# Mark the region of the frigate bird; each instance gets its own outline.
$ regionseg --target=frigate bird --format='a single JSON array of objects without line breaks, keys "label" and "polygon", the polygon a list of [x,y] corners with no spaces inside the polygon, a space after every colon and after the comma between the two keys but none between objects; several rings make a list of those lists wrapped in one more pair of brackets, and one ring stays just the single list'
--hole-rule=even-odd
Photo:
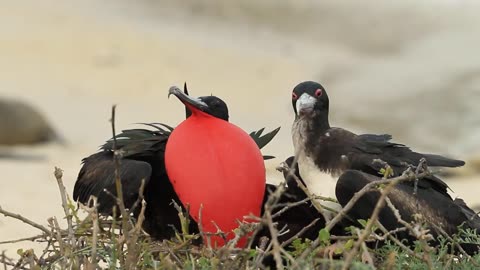
[{"label": "frigate bird", "polygon": [[[145,179],[144,199],[147,203],[145,214],[144,230],[155,239],[164,239],[172,237],[176,230],[180,230],[180,223],[177,210],[172,206],[172,200],[178,204],[182,204],[174,188],[165,167],[165,149],[173,128],[163,124],[155,123],[153,124],[146,124],[150,129],[145,128],[124,130],[116,136],[116,148],[121,154],[119,173],[122,182],[124,202],[127,208],[132,207],[139,197],[138,193],[142,179]],[[115,189],[115,164],[113,160],[113,138],[102,145],[99,152],[83,159],[83,164],[75,184],[73,198],[78,201],[85,204],[92,195],[98,197],[98,211],[104,215],[111,215],[116,202],[108,193],[116,194]],[[297,233],[320,214],[306,202],[305,204],[289,209],[274,220],[280,223],[279,227],[288,226],[289,233],[282,236],[282,241]],[[198,100],[204,102],[203,107],[206,113],[226,121],[229,119],[228,108],[222,100],[213,96],[198,97]],[[293,202],[297,200],[303,200],[306,196],[296,188],[293,184],[289,184],[285,192],[280,199],[281,203]],[[264,128],[250,134],[260,148],[268,144],[277,133],[279,129],[263,135]],[[263,199],[263,203],[267,201],[267,196],[275,190],[277,186],[266,184],[267,191]],[[189,231],[193,233],[198,233],[198,223],[191,221]],[[192,116],[192,112],[187,105],[186,110],[187,117]],[[263,230],[256,236],[269,235],[268,231]],[[318,226],[324,226],[324,220],[318,220]],[[313,229],[307,236],[311,234],[311,239],[316,235]],[[264,159],[268,159],[272,156],[264,156]],[[242,197],[249,198],[244,193]],[[138,209],[134,215],[138,215]],[[274,212],[281,210],[276,208]]]},{"label": "frigate bird", "polygon": [[[260,151],[253,139],[240,128],[224,120],[209,114],[212,105],[186,95],[177,87],[171,87],[168,94],[174,95],[190,109],[193,114],[175,128],[167,141],[165,153],[165,165],[168,176],[173,185],[175,192],[194,220],[202,226],[204,232],[213,234],[219,229],[226,233],[226,239],[229,240],[235,237],[233,230],[238,227],[238,221],[244,221],[248,215],[260,216],[262,203],[265,191],[266,179],[265,165]],[[224,242],[221,236],[212,236],[211,241],[214,246],[220,245]],[[247,239],[243,238],[239,241],[239,245],[243,245]]]},{"label": "frigate bird", "polygon": [[[300,174],[311,192],[319,195],[324,194],[336,196],[342,207],[348,202],[355,192],[359,190],[368,182],[378,178],[380,170],[388,165],[391,170],[389,176],[398,176],[411,166],[417,166],[423,158],[429,167],[457,167],[465,165],[463,161],[432,154],[419,153],[402,144],[391,142],[392,136],[387,134],[380,135],[370,134],[358,135],[345,129],[329,126],[329,98],[323,86],[316,82],[306,81],[297,85],[292,92],[292,103],[295,119],[292,128],[292,136]],[[418,180],[418,192],[413,196],[414,183],[406,182],[399,184],[392,194],[392,198],[397,194],[398,198],[394,200],[401,213],[409,218],[419,212],[424,216],[430,219],[430,224],[438,224],[441,220],[444,229],[449,233],[454,233],[457,226],[465,222],[468,227],[476,229],[480,228],[477,215],[460,200],[453,200],[449,194],[447,184],[433,174]],[[350,213],[356,218],[368,219],[376,201],[376,196],[367,193],[365,200]],[[397,220],[386,214],[379,217],[382,223],[398,225]],[[331,180],[322,181],[322,174],[329,176]],[[420,210],[409,207],[416,204],[420,202]]]}]

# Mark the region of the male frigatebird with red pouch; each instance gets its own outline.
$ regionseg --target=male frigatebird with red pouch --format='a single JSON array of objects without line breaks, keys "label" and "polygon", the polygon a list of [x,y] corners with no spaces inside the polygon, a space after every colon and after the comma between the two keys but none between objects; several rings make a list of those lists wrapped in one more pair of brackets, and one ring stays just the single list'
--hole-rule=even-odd
[{"label": "male frigatebird with red pouch", "polygon": [[[210,168],[211,163],[202,162],[193,164],[196,168],[189,167],[192,157],[183,158],[177,155],[181,163],[176,167],[194,175],[186,180],[194,182],[191,186],[180,187],[183,183],[178,182],[175,190],[172,184],[172,179],[179,180],[173,174],[171,179],[167,173],[165,157],[167,142],[171,140],[173,128],[162,124],[147,124],[152,129],[127,129],[116,135],[116,149],[121,155],[119,173],[122,184],[124,204],[128,208],[132,208],[138,198],[141,181],[145,180],[144,198],[147,203],[143,228],[153,238],[159,240],[172,238],[181,228],[177,210],[172,206],[172,201],[182,204],[179,198],[190,204],[192,217],[198,216],[198,209],[192,210],[193,203],[200,205],[198,200],[189,202],[189,193],[201,188],[206,193],[210,188],[217,189],[213,195],[215,207],[222,207],[221,211],[208,213],[210,206],[204,201],[202,213],[202,226],[209,216],[214,221],[216,214],[226,212],[231,208],[238,208],[231,212],[238,214],[241,221],[244,214],[258,214],[256,192],[261,193],[264,187],[242,187],[256,189],[251,193],[237,189],[237,183],[230,180],[240,177],[228,173],[230,186],[208,185],[210,179],[200,175],[199,172]],[[98,198],[98,211],[103,215],[112,215],[116,202],[108,193],[116,194],[115,185],[115,163],[113,159],[113,138],[101,146],[100,151],[85,158],[74,187],[73,198],[77,201],[86,204],[92,195]],[[306,203],[285,211],[273,220],[282,228],[288,226],[289,231],[279,237],[280,242],[289,239],[316,218],[321,218],[316,210]],[[191,100],[199,106],[195,110],[195,117],[187,105],[187,118],[214,116],[222,124],[229,121],[228,107],[220,98],[213,96],[204,96]],[[280,203],[297,202],[306,198],[299,188],[295,188],[295,181],[286,177],[288,185],[285,192],[280,199]],[[262,135],[264,129],[249,134],[260,149],[270,142],[280,129]],[[233,143],[228,134],[221,131],[216,138],[226,144],[220,147],[236,151],[233,155],[238,155],[239,151],[232,148],[239,145],[228,145]],[[202,146],[186,143],[190,147],[178,146],[183,154],[194,153]],[[268,195],[276,190],[276,186],[268,184],[261,180],[268,190],[263,197],[263,205],[267,200]],[[258,232],[254,244],[263,236],[270,237],[268,229]],[[183,132],[184,139],[192,140],[199,133],[195,130],[188,134]],[[191,221],[189,228],[189,233],[198,233],[197,222]],[[203,146],[200,151],[212,151],[218,148]],[[247,166],[246,171],[250,170],[250,160],[238,166]],[[236,217],[228,220],[226,231]],[[175,149],[175,143],[168,146],[169,151]],[[139,210],[137,206],[134,210],[134,216],[138,216]],[[169,170],[169,175],[175,168],[175,161]],[[325,222],[321,220],[317,224],[320,228]],[[310,235],[317,235],[312,227]],[[247,204],[252,203],[243,210],[239,209]],[[217,191],[221,188],[225,188],[224,193]],[[211,228],[209,224],[205,224],[204,228]],[[182,139],[182,132],[180,132],[178,139]],[[227,162],[222,159],[215,162]],[[180,94],[183,99],[190,99]],[[242,174],[253,172],[238,172]],[[182,127],[182,123],[175,130]],[[236,161],[240,157],[233,157]],[[280,209],[274,209],[274,213]],[[263,156],[267,159],[272,157]]]},{"label": "male frigatebird with red pouch", "polygon": [[[227,240],[234,237],[232,230],[238,227],[238,221],[242,221],[249,215],[260,216],[261,208],[265,190],[265,168],[262,155],[254,140],[240,128],[226,121],[213,116],[205,112],[209,106],[201,100],[193,98],[185,94],[177,87],[171,87],[168,95],[175,95],[193,114],[174,129],[167,142],[165,153],[165,164],[168,175],[179,198],[185,207],[189,209],[190,214],[197,223],[201,222],[204,231],[208,233],[216,233],[218,228],[227,233]],[[225,241],[218,236],[212,238],[212,245],[220,245]],[[203,217],[200,221],[200,211]]]}]

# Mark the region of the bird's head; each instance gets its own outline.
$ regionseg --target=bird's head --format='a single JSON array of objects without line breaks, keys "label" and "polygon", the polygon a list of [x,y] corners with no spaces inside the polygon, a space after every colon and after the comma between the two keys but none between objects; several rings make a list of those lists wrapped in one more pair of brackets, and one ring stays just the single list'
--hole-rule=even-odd
[{"label": "bird's head", "polygon": [[292,103],[296,118],[303,117],[313,118],[319,115],[328,115],[329,105],[329,100],[326,92],[322,85],[316,82],[310,81],[306,81],[299,84],[293,89],[292,94]]},{"label": "bird's head", "polygon": [[187,117],[194,113],[202,112],[223,120],[228,121],[229,117],[228,108],[225,102],[219,98],[215,96],[204,96],[196,98],[190,96],[185,93],[175,86],[171,86],[169,90],[169,96],[173,94],[175,96],[187,107]]}]

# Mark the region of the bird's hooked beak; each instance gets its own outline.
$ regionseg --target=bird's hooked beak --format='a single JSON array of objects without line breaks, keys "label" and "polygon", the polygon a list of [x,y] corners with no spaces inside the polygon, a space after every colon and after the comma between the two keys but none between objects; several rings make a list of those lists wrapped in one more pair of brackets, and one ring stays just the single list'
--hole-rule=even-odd
[{"label": "bird's hooked beak", "polygon": [[172,86],[171,88],[170,86],[168,97],[173,94],[174,95],[189,109],[192,111],[199,111],[206,112],[209,108],[207,104],[201,100],[202,99],[192,97],[186,94],[182,91],[176,86]]},{"label": "bird's hooked beak", "polygon": [[299,116],[309,115],[314,111],[314,107],[317,101],[318,100],[314,97],[306,93],[303,93],[298,99],[296,102],[296,108],[297,114],[301,115]]}]

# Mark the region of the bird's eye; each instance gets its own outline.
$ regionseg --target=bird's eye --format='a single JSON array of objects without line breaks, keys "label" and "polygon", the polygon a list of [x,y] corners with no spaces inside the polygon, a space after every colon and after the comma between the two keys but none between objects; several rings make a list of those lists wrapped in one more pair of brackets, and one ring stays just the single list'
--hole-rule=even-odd
[{"label": "bird's eye", "polygon": [[298,98],[297,94],[294,92],[292,92],[292,100],[297,100]]},{"label": "bird's eye", "polygon": [[315,96],[318,97],[320,97],[322,94],[322,90],[321,89],[317,89],[315,92]]}]

